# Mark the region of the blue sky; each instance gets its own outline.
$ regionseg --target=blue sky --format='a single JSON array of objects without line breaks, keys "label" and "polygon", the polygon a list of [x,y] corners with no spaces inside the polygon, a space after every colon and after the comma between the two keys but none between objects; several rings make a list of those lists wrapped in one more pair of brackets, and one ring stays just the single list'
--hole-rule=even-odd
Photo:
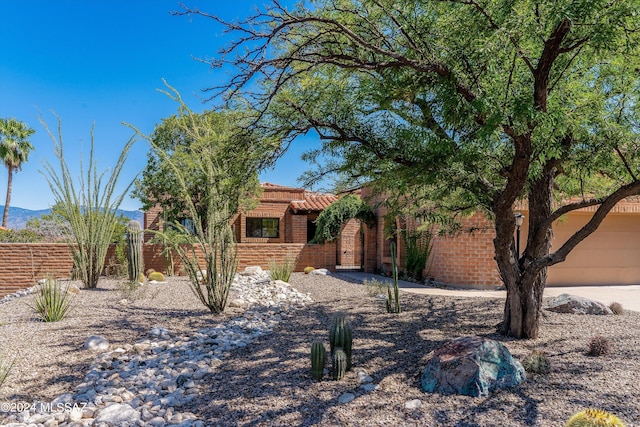
[{"label": "blue sky", "polygon": [[[35,148],[22,171],[14,175],[11,206],[33,209],[48,208],[54,200],[42,171],[44,160],[54,164],[53,145],[39,119],[40,114],[53,131],[58,125],[52,110],[61,118],[66,160],[72,170],[78,171],[81,155],[87,158],[90,145],[91,128],[93,123],[99,171],[113,166],[132,131],[120,123],[128,122],[148,134],[160,120],[176,112],[177,104],[156,90],[163,87],[163,78],[180,92],[189,106],[196,112],[208,108],[201,90],[227,81],[229,76],[194,59],[214,57],[229,41],[221,26],[207,18],[171,16],[168,12],[181,10],[180,3],[199,8],[228,20],[243,18],[265,3],[245,0],[224,1],[220,0],[0,0],[0,118],[15,117],[37,131],[30,139]],[[297,177],[310,167],[300,160],[301,153],[319,143],[314,137],[306,137],[295,141],[287,154],[270,170],[261,174],[261,180],[285,185],[298,186]],[[148,144],[138,140],[132,151],[120,181],[122,185],[132,180],[145,166]],[[4,204],[7,184],[6,167],[0,168],[0,204]],[[126,198],[122,208],[132,210],[141,207],[138,201]]]}]

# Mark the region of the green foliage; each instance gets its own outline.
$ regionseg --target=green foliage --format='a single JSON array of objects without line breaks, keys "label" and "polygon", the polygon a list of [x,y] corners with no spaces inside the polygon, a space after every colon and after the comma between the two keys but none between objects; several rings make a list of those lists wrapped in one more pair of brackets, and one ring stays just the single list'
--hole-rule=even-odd
[{"label": "green foliage", "polygon": [[139,221],[132,220],[127,224],[126,241],[127,253],[128,278],[131,283],[138,282],[140,276],[144,274],[144,263],[142,247],[142,231]]},{"label": "green foliage", "polygon": [[[229,220],[233,215],[244,192],[238,190],[245,187],[239,183],[256,176],[256,172],[248,158],[243,158],[239,150],[246,146],[238,137],[238,128],[228,128],[228,118],[217,116],[214,122],[203,120],[201,116],[190,111],[177,92],[171,87],[166,94],[179,103],[179,111],[172,128],[190,142],[188,148],[190,163],[188,168],[152,138],[137,132],[151,143],[154,152],[176,184],[177,192],[186,207],[187,216],[193,220],[195,242],[186,244],[169,240],[170,236],[158,232],[178,255],[189,277],[191,288],[198,299],[213,313],[222,313],[226,307],[229,292],[237,268],[236,245]],[[188,234],[186,227],[177,222],[172,225],[182,234]],[[205,276],[201,276],[201,267],[196,247],[204,260]],[[195,175],[199,178],[197,190],[190,185]]]},{"label": "green foliage", "polygon": [[620,303],[616,302],[612,302],[609,306],[610,310],[616,315],[620,315],[624,313],[624,309],[622,305]]},{"label": "green foliage", "polygon": [[574,414],[567,422],[565,427],[625,427],[625,424],[618,418],[612,414],[600,409],[587,409]]},{"label": "green foliage", "polygon": [[44,283],[40,285],[38,292],[35,297],[32,308],[44,322],[54,322],[62,320],[66,317],[72,306],[73,293],[68,292],[68,286],[64,287],[55,279],[46,279]]},{"label": "green foliage", "polygon": [[285,259],[284,263],[280,264],[276,261],[271,258],[268,263],[269,267],[270,276],[272,280],[281,280],[285,282],[289,282],[291,275],[295,268],[296,262],[295,258],[288,254]]},{"label": "green foliage", "polygon": [[41,242],[45,240],[43,236],[37,233],[32,230],[26,229],[17,230],[7,229],[0,229],[0,243],[34,243]]},{"label": "green foliage", "polygon": [[[162,120],[148,139],[152,143],[146,166],[140,179],[136,180],[132,194],[141,201],[144,210],[160,204],[166,216],[165,220],[169,223],[179,222],[184,219],[195,219],[189,210],[194,209],[198,218],[205,220],[209,206],[218,210],[218,216],[224,209],[230,219],[236,212],[250,210],[255,207],[262,190],[258,178],[258,172],[273,161],[280,143],[259,130],[247,131],[250,119],[240,107],[234,110],[214,111],[180,113]],[[215,181],[218,200],[213,203],[202,190],[211,180]],[[203,154],[208,162],[212,162],[215,166],[210,172],[202,168]]]},{"label": "green foliage", "polygon": [[322,211],[319,215],[316,221],[317,226],[315,235],[310,243],[321,243],[325,241],[332,241],[337,238],[343,225],[349,220],[354,218],[359,219],[369,225],[374,221],[374,215],[369,206],[357,195],[350,194],[342,197]]},{"label": "green foliage", "polygon": [[314,380],[318,381],[322,379],[326,358],[326,350],[323,343],[320,341],[313,341],[311,348],[311,366],[312,376]]},{"label": "green foliage", "polygon": [[163,282],[165,281],[165,279],[164,275],[160,272],[155,271],[151,273],[150,273],[148,277],[148,280],[152,281]]},{"label": "green foliage", "polygon": [[393,283],[394,281],[393,292],[391,287],[387,287],[387,293],[386,308],[388,313],[392,313],[399,314],[401,310],[399,298],[398,271],[396,259],[396,246],[395,242],[391,242],[390,245],[391,253],[392,269]]},{"label": "green foliage", "polygon": [[187,232],[183,232],[179,230],[170,223],[165,222],[166,228],[163,233],[154,233],[152,237],[148,242],[152,244],[161,244],[163,248],[161,254],[163,257],[165,270],[169,276],[175,274],[175,262],[173,257],[178,255],[173,248],[173,245],[190,244],[198,242],[193,233]]},{"label": "green foliage", "polygon": [[96,288],[103,269],[108,248],[113,239],[117,224],[121,221],[116,213],[131,185],[127,185],[119,195],[115,193],[119,177],[133,142],[133,137],[125,144],[115,165],[106,179],[107,170],[98,174],[94,151],[95,144],[93,128],[91,132],[91,143],[88,167],[86,171],[81,161],[78,183],[74,178],[76,174],[69,169],[64,156],[60,119],[58,119],[58,138],[51,132],[42,118],[41,122],[46,129],[54,144],[54,149],[59,165],[58,172],[49,162],[45,162],[45,174],[59,210],[58,214],[69,222],[72,234],[69,244],[73,256],[75,272],[87,288]]},{"label": "green foliage", "polygon": [[594,336],[589,342],[588,355],[593,356],[600,356],[608,354],[610,351],[610,346],[609,341],[606,337],[602,336]]},{"label": "green foliage", "polygon": [[423,271],[424,269],[431,250],[431,242],[432,236],[430,232],[426,230],[403,230],[402,234],[403,234],[405,245],[405,255],[406,257],[405,264],[406,275],[419,281],[423,279]]},{"label": "green foliage", "polygon": [[13,172],[21,170],[22,164],[26,162],[33,147],[28,139],[35,131],[27,126],[26,124],[13,118],[7,119],[0,119],[0,159],[4,164],[8,171],[7,190],[2,222],[2,226],[6,228],[10,205],[12,186]]},{"label": "green foliage", "polygon": [[523,359],[522,364],[526,371],[530,373],[540,374],[544,375],[549,373],[551,365],[548,357],[545,352],[538,350],[534,350],[528,355]]},{"label": "green foliage", "polygon": [[337,348],[333,353],[332,359],[333,361],[333,377],[335,380],[339,380],[343,378],[347,371],[347,353],[340,348]]}]

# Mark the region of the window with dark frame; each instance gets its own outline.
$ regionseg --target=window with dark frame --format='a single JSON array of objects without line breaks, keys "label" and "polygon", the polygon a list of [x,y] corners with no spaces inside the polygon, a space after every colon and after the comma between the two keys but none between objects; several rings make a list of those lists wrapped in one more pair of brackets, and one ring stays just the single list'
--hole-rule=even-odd
[{"label": "window with dark frame", "polygon": [[279,238],[279,218],[246,218],[246,237],[269,238]]}]

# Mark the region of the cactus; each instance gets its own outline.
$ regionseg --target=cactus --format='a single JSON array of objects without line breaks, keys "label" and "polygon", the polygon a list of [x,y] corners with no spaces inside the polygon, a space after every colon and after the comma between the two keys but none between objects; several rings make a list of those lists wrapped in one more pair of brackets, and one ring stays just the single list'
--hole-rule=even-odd
[{"label": "cactus", "polygon": [[333,377],[335,380],[339,380],[343,378],[347,370],[347,356],[345,352],[341,348],[337,348],[333,355]]},{"label": "cactus", "polygon": [[131,220],[127,225],[126,240],[127,245],[128,277],[130,282],[134,283],[138,281],[144,270],[142,250],[142,230],[139,222],[135,220]]},{"label": "cactus", "polygon": [[312,376],[314,380],[318,381],[322,378],[325,365],[326,354],[326,350],[323,343],[319,341],[313,341],[311,349],[311,366]]},{"label": "cactus", "polygon": [[148,276],[148,279],[151,281],[164,282],[165,280],[165,278],[163,274],[159,272],[155,271]]},{"label": "cactus", "polygon": [[623,427],[625,426],[623,422],[615,416],[603,410],[597,409],[586,409],[575,414],[570,418],[565,427]]},{"label": "cactus", "polygon": [[307,274],[311,273],[316,268],[308,266],[310,267],[305,267],[304,269],[304,273]]},{"label": "cactus", "polygon": [[391,242],[390,244],[392,267],[393,281],[394,279],[393,295],[392,292],[391,287],[387,287],[388,294],[386,303],[387,313],[395,313],[397,314],[401,312],[399,297],[398,274],[396,259],[396,246],[395,242]]},{"label": "cactus", "polygon": [[351,370],[352,340],[352,331],[350,326],[344,315],[345,314],[338,314],[335,318],[332,326],[330,329],[330,350],[333,357],[336,349],[340,348],[345,352],[347,359],[347,364],[346,369]]}]

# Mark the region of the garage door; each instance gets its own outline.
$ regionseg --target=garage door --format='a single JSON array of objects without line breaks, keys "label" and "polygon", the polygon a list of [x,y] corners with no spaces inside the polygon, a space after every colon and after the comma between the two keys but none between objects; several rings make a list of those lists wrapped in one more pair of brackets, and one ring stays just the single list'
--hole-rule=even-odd
[{"label": "garage door", "polygon": [[[580,243],[568,256],[565,262],[551,267],[548,272],[547,286],[588,285],[621,285],[640,284],[640,213],[628,213],[626,214],[611,214],[607,216],[597,231]],[[592,213],[572,213],[562,220],[554,224],[554,237],[552,250],[557,249],[576,231],[586,224],[591,217]]]}]

